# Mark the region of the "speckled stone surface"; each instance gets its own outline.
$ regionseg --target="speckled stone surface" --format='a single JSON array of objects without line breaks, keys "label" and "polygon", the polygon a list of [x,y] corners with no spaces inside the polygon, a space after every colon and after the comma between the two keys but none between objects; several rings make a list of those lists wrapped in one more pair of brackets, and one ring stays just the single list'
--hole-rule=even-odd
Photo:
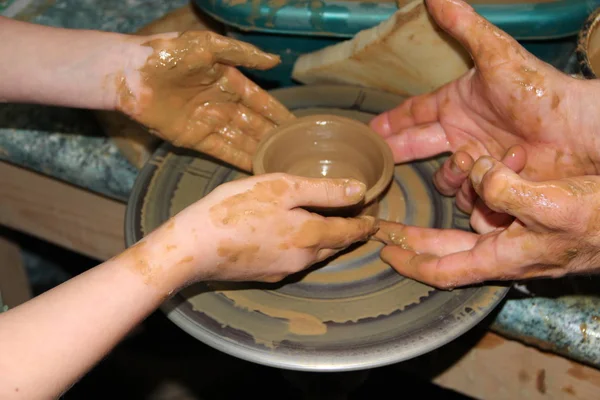
[{"label": "speckled stone surface", "polygon": [[[126,201],[136,176],[136,171],[119,153],[113,143],[106,136],[88,111],[25,105],[0,105],[0,158],[111,197]],[[492,329],[506,336],[600,367],[600,279],[583,279],[579,278],[536,282],[524,285],[516,285],[496,315]],[[122,32],[131,32],[187,2],[182,0],[168,1],[152,0],[58,0],[53,2],[34,0],[17,17],[46,25],[76,28],[88,28]],[[47,279],[34,274],[41,269],[34,262],[32,277]],[[574,61],[565,72],[576,73]],[[61,275],[59,280],[67,279]]]},{"label": "speckled stone surface", "polygon": [[[116,199],[126,201],[138,171],[120,155],[114,144],[104,134],[91,113],[87,111],[43,106],[2,104],[0,108],[0,159],[43,173]],[[146,24],[187,3],[182,0],[161,1],[157,0],[59,0],[55,1],[33,0],[16,18],[46,25],[61,27],[95,29],[120,32],[133,32]]]},{"label": "speckled stone surface", "polygon": [[113,198],[126,201],[137,174],[137,170],[123,158],[114,144],[103,133],[91,114],[88,111],[28,105],[0,105],[0,159],[40,172]]}]

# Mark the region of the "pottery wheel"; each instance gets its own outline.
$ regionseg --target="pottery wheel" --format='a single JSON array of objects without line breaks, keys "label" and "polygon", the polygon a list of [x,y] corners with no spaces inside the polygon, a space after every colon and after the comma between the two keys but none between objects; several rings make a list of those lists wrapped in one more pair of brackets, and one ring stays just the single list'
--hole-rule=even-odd
[{"label": "pottery wheel", "polygon": [[[163,305],[163,309],[174,323],[199,340],[222,351],[246,360],[280,368],[313,371],[343,371],[376,367],[405,360],[430,351],[454,339],[482,320],[499,302],[507,291],[504,287],[482,286],[450,291],[440,291],[401,276],[379,259],[380,243],[371,241],[354,247],[325,265],[318,266],[278,284],[226,283],[200,283],[183,290]],[[126,225],[127,246],[132,245],[172,216],[225,182],[246,177],[241,173],[197,153],[180,150],[165,144],[156,151],[137,179],[127,208]],[[432,176],[443,160],[434,159],[397,166],[393,182],[379,206],[379,218],[425,227],[469,229],[468,218],[454,207],[452,199],[441,196],[432,185]],[[271,92],[298,116],[321,113],[332,113],[367,122],[374,116],[401,103],[401,97],[371,90],[338,86],[305,86],[275,90]]]}]

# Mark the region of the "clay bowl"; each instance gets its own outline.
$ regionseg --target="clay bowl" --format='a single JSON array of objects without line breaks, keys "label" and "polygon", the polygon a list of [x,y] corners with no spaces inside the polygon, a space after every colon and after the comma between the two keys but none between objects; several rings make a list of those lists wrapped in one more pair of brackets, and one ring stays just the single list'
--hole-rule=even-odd
[{"label": "clay bowl", "polygon": [[298,118],[277,128],[267,137],[260,142],[253,160],[253,171],[255,175],[280,172],[298,176],[326,178],[352,178],[363,182],[367,187],[364,202],[356,206],[341,210],[324,208],[312,210],[322,214],[347,216],[352,215],[377,215],[377,202],[388,187],[393,177],[394,165],[393,155],[388,145],[364,123],[349,118],[332,115],[312,115]]},{"label": "clay bowl", "polygon": [[598,8],[587,19],[579,33],[578,46],[576,51],[577,59],[579,63],[581,72],[584,77],[588,79],[597,79],[600,75],[600,8]]}]

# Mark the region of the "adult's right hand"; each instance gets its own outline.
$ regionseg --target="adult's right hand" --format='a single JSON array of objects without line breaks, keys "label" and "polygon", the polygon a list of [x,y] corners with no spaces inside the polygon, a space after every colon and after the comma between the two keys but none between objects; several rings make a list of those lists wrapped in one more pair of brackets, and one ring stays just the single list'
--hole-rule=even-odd
[{"label": "adult's right hand", "polygon": [[500,162],[489,156],[484,156],[475,163],[469,178],[470,183],[487,207],[500,214],[508,214],[515,218],[511,224],[497,228],[484,234],[479,234],[457,230],[422,228],[382,221],[376,237],[387,244],[381,251],[381,258],[403,275],[439,288],[451,288],[488,281],[525,279],[535,277],[558,277],[568,274],[582,274],[600,271],[600,176],[582,176],[542,182],[534,182],[526,180]]},{"label": "adult's right hand", "polygon": [[426,0],[429,11],[439,26],[460,42],[471,53],[475,67],[460,78],[431,93],[410,98],[396,108],[376,117],[371,123],[372,128],[385,138],[392,149],[397,163],[426,158],[447,152],[454,153],[437,173],[434,180],[439,190],[446,195],[457,195],[457,205],[466,212],[472,211],[476,195],[465,181],[475,159],[489,155],[500,161],[511,147],[519,144],[526,153],[507,161],[528,180],[541,181],[566,177],[598,174],[600,163],[600,146],[596,137],[600,131],[600,115],[597,98],[600,94],[600,82],[579,80],[566,75],[533,56],[511,37],[476,13],[471,6],[460,0]]}]

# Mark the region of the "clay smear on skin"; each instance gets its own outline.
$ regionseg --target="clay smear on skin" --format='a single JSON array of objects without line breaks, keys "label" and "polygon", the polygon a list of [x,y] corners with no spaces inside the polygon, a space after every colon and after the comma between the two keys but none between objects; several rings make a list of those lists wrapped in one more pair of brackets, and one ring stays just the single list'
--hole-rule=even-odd
[{"label": "clay smear on skin", "polygon": [[[259,218],[265,217],[272,212],[272,207],[287,193],[290,188],[289,184],[282,180],[275,180],[256,183],[253,188],[243,193],[238,194],[228,198],[210,209],[210,216],[213,223],[218,226],[235,226],[243,219],[250,217]],[[253,207],[251,211],[248,206],[254,202],[265,203],[266,205],[263,210]]]},{"label": "clay smear on skin", "polygon": [[126,259],[130,261],[123,264],[136,274],[141,275],[145,284],[155,286],[162,289],[160,279],[157,279],[162,269],[162,267],[153,263],[149,260],[148,247],[146,242],[142,240],[129,248],[124,252],[112,259],[114,261]]},{"label": "clay smear on skin", "polygon": [[261,247],[257,245],[240,245],[231,240],[225,240],[220,243],[217,251],[217,255],[225,259],[224,263],[229,264],[237,264],[246,265],[254,262],[257,254]]},{"label": "clay smear on skin", "polygon": [[[270,347],[276,347],[278,342],[300,335],[306,340],[317,340],[324,335],[338,335],[338,331],[327,329],[326,321],[341,323],[354,322],[366,318],[374,318],[380,315],[387,315],[419,302],[421,298],[428,296],[433,289],[428,286],[410,281],[405,281],[401,284],[373,295],[333,301],[305,300],[293,297],[277,295],[268,291],[252,290],[227,290],[227,285],[213,285],[213,289],[231,301],[236,309],[252,311],[250,313],[232,310],[231,303],[219,302],[211,292],[195,295],[190,294],[188,300],[196,310],[205,313],[222,324],[250,333],[257,343]],[[377,258],[372,262],[355,269],[331,270],[321,270],[303,277],[303,282],[320,285],[348,283],[371,278],[388,270],[388,266]],[[419,208],[413,218],[416,225],[427,226],[431,217],[431,204],[425,201],[428,197],[427,191],[421,186],[420,176],[408,166],[399,166],[400,172],[408,189],[416,196]],[[385,218],[394,221],[400,221],[405,219],[404,199],[398,186],[393,185],[388,192],[386,202],[394,208],[386,211]],[[370,241],[351,252],[340,256],[335,262],[344,263],[377,251],[381,246],[378,242]],[[217,211],[211,216],[214,222],[222,224],[225,217],[237,218],[240,211],[239,206],[250,193],[246,193],[236,199],[229,202],[229,212]],[[303,238],[294,245],[311,246],[318,240],[316,231],[309,225],[309,238]],[[288,234],[294,229],[282,227],[281,233]],[[263,199],[271,199],[267,189]],[[262,316],[273,318],[264,320]],[[190,191],[193,185],[190,181]]]},{"label": "clay smear on skin", "polygon": [[136,99],[122,74],[117,77],[117,91],[119,99],[119,108],[147,126],[156,134],[178,146],[195,149],[225,160],[248,171],[251,166],[250,154],[254,152],[259,138],[281,122],[293,118],[292,114],[267,93],[245,78],[237,69],[219,63],[219,55],[230,58],[234,62],[259,68],[275,67],[280,61],[278,56],[265,54],[253,46],[237,42],[206,31],[189,31],[170,39],[154,39],[144,44],[154,50],[140,70],[142,85]]},{"label": "clay smear on skin", "polygon": [[[253,231],[260,225],[261,219],[272,215],[277,202],[290,195],[291,184],[283,180],[268,181],[256,183],[253,188],[243,193],[235,195],[210,208],[211,219],[215,225],[239,229],[241,225]],[[283,250],[291,247],[300,248],[312,248],[321,245],[327,248],[337,248],[342,244],[348,243],[358,232],[362,232],[373,225],[373,219],[358,219],[353,227],[348,227],[345,219],[317,219],[305,221],[297,228],[282,221],[280,226],[273,231],[283,240],[278,247]],[[218,264],[253,264],[260,248],[259,246],[243,244],[235,240],[228,240],[219,242],[218,255],[224,259]],[[265,204],[264,208],[256,207],[256,202]],[[268,259],[263,261],[268,264]],[[373,227],[372,232],[377,228]]]},{"label": "clay smear on skin", "polygon": [[[213,224],[224,226],[234,225],[249,216],[247,206],[255,202],[266,203],[273,205],[288,193],[290,185],[282,179],[256,183],[251,190],[231,197],[212,207],[210,211]],[[219,292],[233,301],[236,306],[249,311],[257,311],[274,318],[278,318],[287,321],[289,332],[293,334],[304,335],[320,335],[326,333],[327,329],[325,324],[312,315],[268,306],[254,302],[242,294],[235,291]],[[260,247],[255,245],[241,245],[231,240],[227,240],[220,243],[218,250],[218,255],[226,260],[225,263],[246,264],[253,263]],[[254,213],[250,216],[260,218],[269,215],[268,209],[263,213]],[[290,226],[284,226],[280,232],[287,236],[291,231]]]}]

